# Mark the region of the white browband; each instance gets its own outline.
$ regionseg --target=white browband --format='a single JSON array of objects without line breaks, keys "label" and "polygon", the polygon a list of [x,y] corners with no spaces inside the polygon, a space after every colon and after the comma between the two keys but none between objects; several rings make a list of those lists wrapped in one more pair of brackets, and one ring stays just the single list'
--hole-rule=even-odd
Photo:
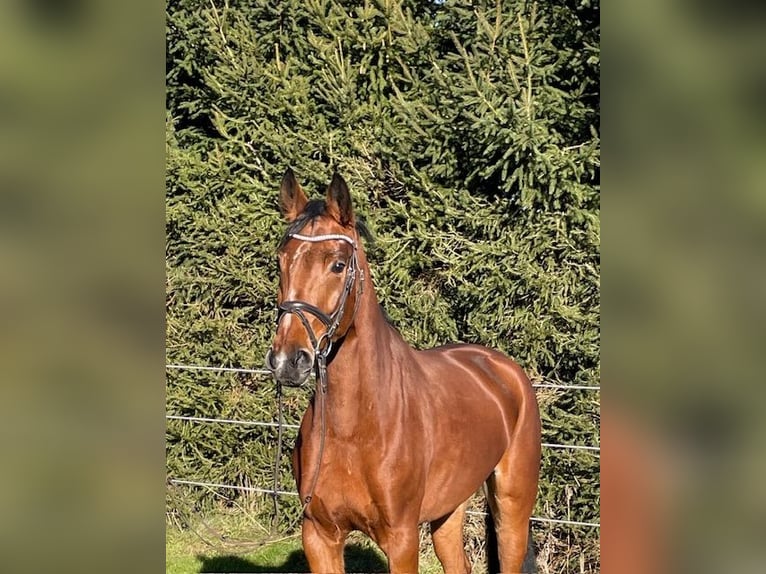
[{"label": "white browband", "polygon": [[348,243],[354,247],[356,247],[356,243],[351,237],[341,234],[331,234],[312,236],[307,236],[299,234],[291,234],[290,237],[303,241],[312,242],[319,242],[329,240],[339,240],[344,241]]}]

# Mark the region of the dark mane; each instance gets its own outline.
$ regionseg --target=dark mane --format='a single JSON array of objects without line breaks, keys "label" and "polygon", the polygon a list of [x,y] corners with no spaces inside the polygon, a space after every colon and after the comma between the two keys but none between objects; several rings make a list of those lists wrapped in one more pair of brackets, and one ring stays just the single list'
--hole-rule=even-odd
[{"label": "dark mane", "polygon": [[[299,233],[306,225],[326,213],[326,203],[324,200],[314,199],[307,203],[302,213],[294,220],[290,222],[284,234],[279,243],[278,248],[282,249],[288,241],[291,235]],[[366,223],[357,216],[355,227],[360,236],[366,241],[372,243],[374,239]]]}]

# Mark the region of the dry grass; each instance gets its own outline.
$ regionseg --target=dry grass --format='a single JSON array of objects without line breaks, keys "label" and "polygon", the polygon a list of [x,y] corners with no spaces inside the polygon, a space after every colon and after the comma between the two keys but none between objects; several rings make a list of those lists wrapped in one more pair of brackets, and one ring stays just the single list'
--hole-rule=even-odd
[{"label": "dry grass", "polygon": [[[558,526],[533,523],[532,532],[536,554],[536,563],[539,574],[597,574],[600,570],[600,555],[598,539],[590,528]],[[486,523],[486,503],[483,493],[478,492],[470,500],[464,530],[464,543],[472,568],[473,574],[487,574]],[[442,571],[434,552],[428,525],[422,525],[420,533],[421,572],[429,574]]]}]

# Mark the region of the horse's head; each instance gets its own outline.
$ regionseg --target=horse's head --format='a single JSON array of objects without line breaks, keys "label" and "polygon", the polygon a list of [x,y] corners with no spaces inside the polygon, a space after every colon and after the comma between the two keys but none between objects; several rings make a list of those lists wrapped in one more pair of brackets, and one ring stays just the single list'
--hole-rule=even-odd
[{"label": "horse's head", "polygon": [[289,168],[283,178],[280,191],[280,208],[289,225],[278,251],[280,280],[278,298],[280,314],[275,338],[266,358],[266,364],[280,383],[297,386],[305,381],[317,359],[325,360],[334,341],[345,335],[352,324],[364,280],[358,261],[359,235],[355,228],[355,220],[348,188],[343,178],[336,174],[329,185],[325,200],[309,200]]}]

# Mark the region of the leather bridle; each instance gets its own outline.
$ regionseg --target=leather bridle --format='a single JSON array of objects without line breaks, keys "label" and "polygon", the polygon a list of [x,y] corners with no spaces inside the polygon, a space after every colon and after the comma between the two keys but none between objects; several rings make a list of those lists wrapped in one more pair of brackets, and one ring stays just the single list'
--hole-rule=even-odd
[{"label": "leather bridle", "polygon": [[[317,484],[324,450],[326,427],[327,360],[332,348],[336,332],[343,319],[348,298],[356,283],[356,298],[351,324],[357,312],[364,287],[364,274],[359,265],[357,251],[357,243],[353,238],[342,234],[330,234],[311,236],[290,233],[289,237],[302,241],[314,243],[333,240],[343,241],[351,245],[353,249],[351,258],[347,265],[343,290],[334,311],[328,314],[312,304],[298,300],[283,301],[278,307],[277,325],[285,314],[297,315],[308,334],[314,351],[314,364],[316,368],[320,417],[320,436],[319,455],[308,494],[303,501],[303,512],[311,501]],[[318,319],[326,328],[325,332],[317,336],[308,320],[307,313]],[[281,452],[281,437],[280,437],[274,474],[276,485],[278,463]],[[278,395],[281,399],[281,391],[278,384]],[[280,402],[280,421],[281,419],[281,400]]]},{"label": "leather bridle", "polygon": [[[314,354],[314,360],[317,367],[322,385],[322,391],[326,393],[326,378],[321,371],[326,368],[326,361],[332,349],[336,332],[343,319],[348,299],[355,286],[357,290],[354,311],[355,316],[359,305],[360,296],[363,292],[364,278],[363,272],[359,266],[356,241],[347,235],[339,234],[332,234],[309,236],[298,234],[291,234],[290,238],[313,243],[335,240],[343,241],[351,245],[353,249],[351,257],[346,267],[346,275],[342,291],[335,309],[329,314],[324,312],[313,304],[298,300],[283,301],[278,307],[277,324],[285,314],[292,314],[297,316],[309,335]],[[306,314],[312,315],[325,326],[325,331],[319,336],[314,332]],[[360,281],[355,281],[358,275]]]}]

